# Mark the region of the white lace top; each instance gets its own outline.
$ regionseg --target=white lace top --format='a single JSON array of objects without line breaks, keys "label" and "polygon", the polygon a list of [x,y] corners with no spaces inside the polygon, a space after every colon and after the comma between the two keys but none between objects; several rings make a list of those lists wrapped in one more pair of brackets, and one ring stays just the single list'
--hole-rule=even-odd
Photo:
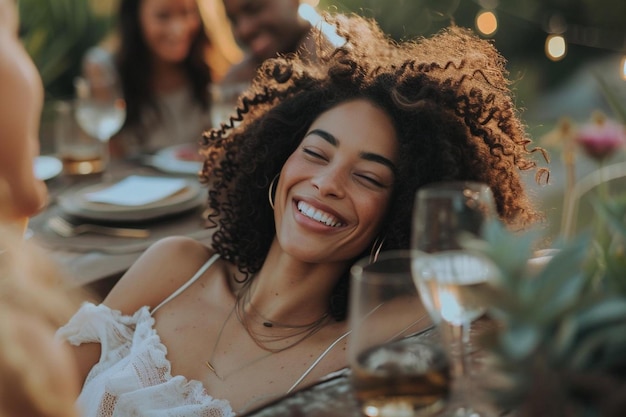
[{"label": "white lace top", "polygon": [[[191,285],[218,259],[219,255],[215,254],[200,268],[192,278],[150,312],[149,307],[143,307],[131,316],[127,316],[102,304],[84,303],[67,324],[58,330],[57,335],[75,346],[93,342],[101,344],[101,354],[99,362],[89,372],[77,402],[82,417],[225,417],[235,415],[229,401],[216,399],[209,395],[200,381],[187,379],[182,376],[171,375],[171,365],[166,356],[167,351],[155,329],[152,314]],[[345,333],[335,340],[312,364],[287,392],[294,390],[337,343],[349,334]]]},{"label": "white lace top", "polygon": [[172,376],[170,363],[166,357],[167,349],[162,343],[154,328],[154,321],[147,306],[143,307],[132,316],[126,316],[103,305],[95,305],[86,302],[69,322],[58,331],[59,336],[64,337],[73,345],[90,342],[99,342],[102,347],[100,360],[90,371],[77,402],[82,417],[128,417],[132,416],[159,417],[223,417],[235,415],[228,401],[215,399],[208,394],[201,382],[187,379],[182,376]]}]

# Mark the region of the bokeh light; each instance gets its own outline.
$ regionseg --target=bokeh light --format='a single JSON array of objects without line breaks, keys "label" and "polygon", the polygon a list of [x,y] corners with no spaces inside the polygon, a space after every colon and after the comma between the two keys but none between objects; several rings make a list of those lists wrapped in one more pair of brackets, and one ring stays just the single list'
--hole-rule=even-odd
[{"label": "bokeh light", "polygon": [[486,10],[482,10],[477,14],[476,19],[476,27],[478,31],[482,34],[486,36],[490,36],[494,34],[497,30],[498,26],[498,22],[497,17],[493,11]]},{"label": "bokeh light", "polygon": [[625,82],[626,80],[626,56],[625,54],[622,58],[620,66],[621,72],[621,77]]},{"label": "bokeh light", "polygon": [[554,61],[559,61],[563,59],[566,55],[567,47],[566,42],[564,37],[560,35],[549,35],[546,39],[545,48],[545,52],[548,58]]}]

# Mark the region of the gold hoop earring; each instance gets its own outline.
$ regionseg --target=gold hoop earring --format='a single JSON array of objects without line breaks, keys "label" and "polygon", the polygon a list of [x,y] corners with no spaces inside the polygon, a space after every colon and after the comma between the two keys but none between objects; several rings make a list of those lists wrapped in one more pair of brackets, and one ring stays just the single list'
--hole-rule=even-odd
[{"label": "gold hoop earring", "polygon": [[274,198],[273,193],[274,195],[275,186],[279,177],[279,173],[278,175],[277,173],[270,183],[268,190],[268,197],[269,203],[272,209],[274,209]]},{"label": "gold hoop earring", "polygon": [[381,251],[386,237],[381,238],[378,236],[375,240],[372,246],[369,259],[370,263],[372,263],[376,262]]}]

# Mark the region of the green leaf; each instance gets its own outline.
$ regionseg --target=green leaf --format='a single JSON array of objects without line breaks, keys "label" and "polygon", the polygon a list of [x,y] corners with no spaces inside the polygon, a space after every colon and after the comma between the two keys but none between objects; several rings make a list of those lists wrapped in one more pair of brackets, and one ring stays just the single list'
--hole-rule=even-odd
[{"label": "green leaf", "polygon": [[577,302],[588,278],[582,271],[582,261],[589,245],[589,239],[584,236],[573,241],[556,253],[552,259],[539,273],[534,279],[528,280],[527,298],[532,298],[536,308],[534,316],[542,321],[549,321]]},{"label": "green leaf", "polygon": [[520,281],[520,277],[526,269],[528,259],[532,253],[532,246],[539,236],[538,232],[530,231],[524,233],[514,234],[509,231],[498,221],[492,221],[485,224],[483,231],[483,239],[487,244],[487,248],[475,248],[483,251],[485,255],[492,259],[501,272],[500,285],[516,294]]},{"label": "green leaf", "polygon": [[577,342],[569,366],[575,369],[591,369],[597,367],[610,367],[612,363],[624,363],[623,354],[626,349],[626,316],[618,323],[610,323],[597,328],[589,335]]},{"label": "green leaf", "polygon": [[507,355],[514,360],[520,360],[529,356],[532,354],[539,344],[541,340],[541,334],[537,327],[523,322],[518,322],[516,323],[510,323],[508,328],[501,335],[501,344]]},{"label": "green leaf", "polygon": [[620,298],[614,298],[610,299],[600,299],[593,305],[577,315],[576,320],[580,331],[584,331],[598,327],[600,327],[612,322],[619,322],[626,319],[626,299]]}]

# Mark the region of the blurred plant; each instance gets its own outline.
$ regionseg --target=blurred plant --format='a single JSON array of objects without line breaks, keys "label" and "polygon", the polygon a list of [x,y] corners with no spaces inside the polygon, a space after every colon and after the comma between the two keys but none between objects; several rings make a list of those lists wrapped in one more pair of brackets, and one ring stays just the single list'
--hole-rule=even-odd
[{"label": "blurred plant", "polygon": [[497,332],[488,337],[486,343],[490,351],[494,368],[504,379],[492,378],[494,398],[503,409],[517,409],[523,417],[622,416],[626,406],[626,285],[626,228],[624,221],[626,214],[626,197],[607,204],[597,204],[598,215],[604,217],[612,229],[614,239],[606,248],[605,266],[597,259],[592,234],[583,234],[562,245],[552,259],[534,275],[528,269],[528,260],[537,234],[530,233],[521,237],[513,235],[497,224],[488,226],[486,238],[489,243],[486,252],[501,269],[501,279],[490,299],[490,314],[502,325]]},{"label": "blurred plant", "polygon": [[483,249],[501,269],[501,280],[489,298],[492,316],[503,325],[486,339],[496,369],[503,378],[493,387],[496,401],[503,407],[517,409],[523,417],[623,416],[626,409],[626,278],[626,192],[610,194],[606,186],[608,180],[626,176],[626,162],[603,167],[606,158],[623,148],[626,141],[623,125],[596,114],[591,123],[568,133],[568,139],[598,162],[599,169],[575,184],[570,195],[569,210],[576,205],[581,195],[594,187],[600,191],[591,197],[592,227],[575,236],[563,235],[555,247],[560,250],[542,268],[530,270],[528,261],[532,254],[532,249],[539,236],[538,232],[529,232],[521,236],[510,233],[498,224],[491,224],[486,230],[486,245]]},{"label": "blurred plant", "polygon": [[[554,129],[539,140],[543,146],[560,148],[566,175],[563,206],[563,213],[560,233],[563,237],[567,238],[572,236],[577,214],[578,206],[583,195],[596,187],[598,193],[606,194],[602,198],[607,199],[608,187],[608,182],[613,179],[626,176],[626,163],[622,162],[606,167],[606,162],[616,154],[626,148],[626,106],[622,106],[616,95],[601,77],[596,77],[606,97],[607,101],[615,113],[619,120],[612,120],[599,110],[593,113],[589,122],[578,126],[568,117],[561,118]],[[598,164],[599,168],[586,177],[576,181],[576,161],[578,152],[582,152]]]},{"label": "blurred plant", "polygon": [[43,81],[47,100],[69,97],[73,95],[73,80],[80,70],[80,63],[83,55],[87,49],[102,40],[112,26],[112,17],[110,13],[95,13],[90,0],[19,0],[18,5],[20,13],[20,36],[28,53],[32,58],[40,73]]}]

